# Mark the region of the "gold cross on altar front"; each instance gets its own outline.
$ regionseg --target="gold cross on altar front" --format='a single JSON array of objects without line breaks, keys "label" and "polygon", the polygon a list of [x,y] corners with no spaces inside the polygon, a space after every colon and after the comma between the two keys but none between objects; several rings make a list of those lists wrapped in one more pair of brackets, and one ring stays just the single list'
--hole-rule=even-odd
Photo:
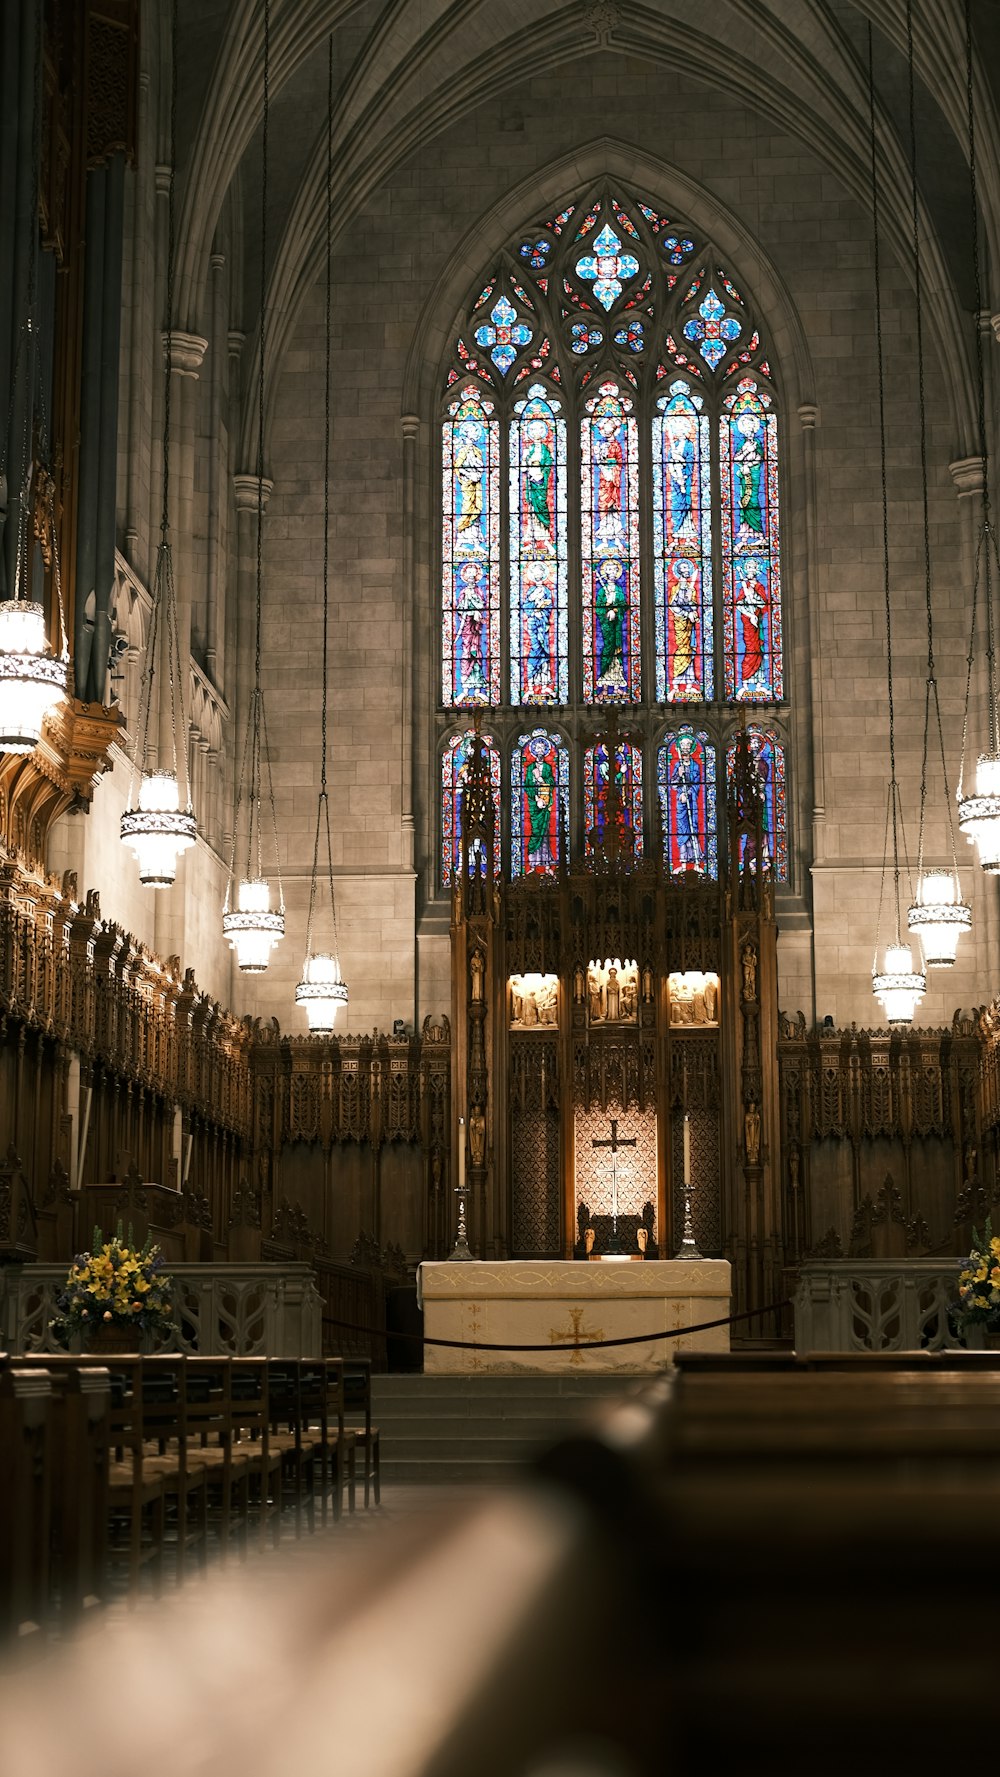
[{"label": "gold cross on altar front", "polygon": [[553,1345],[560,1344],[572,1338],[573,1348],[571,1364],[580,1364],[584,1361],[579,1347],[582,1341],[601,1340],[605,1337],[602,1329],[587,1329],[580,1326],[585,1311],[581,1308],[577,1307],[569,1310],[572,1326],[568,1331],[550,1330],[550,1341]]}]

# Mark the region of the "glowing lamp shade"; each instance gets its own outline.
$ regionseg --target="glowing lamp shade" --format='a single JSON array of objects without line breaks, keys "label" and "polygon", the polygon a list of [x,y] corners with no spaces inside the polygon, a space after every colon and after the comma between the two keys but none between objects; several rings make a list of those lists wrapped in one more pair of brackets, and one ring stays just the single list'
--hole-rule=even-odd
[{"label": "glowing lamp shade", "polygon": [[914,971],[910,947],[902,944],[886,945],[884,973],[873,975],[873,992],[882,1005],[889,1028],[900,1028],[911,1024],[916,1006],[925,991],[926,981],[924,974]]},{"label": "glowing lamp shade", "polygon": [[977,762],[976,794],[959,799],[959,825],[966,837],[978,850],[980,864],[984,871],[995,874],[1000,873],[1000,757],[993,755],[980,755]]},{"label": "glowing lamp shade", "polygon": [[270,893],[267,881],[260,879],[243,879],[237,886],[237,909],[223,913],[223,930],[236,955],[238,966],[243,973],[262,973],[268,967],[271,951],[284,934],[284,912],[270,910]]},{"label": "glowing lamp shade", "polygon": [[17,754],[29,754],[39,742],[44,716],[66,697],[68,663],[66,657],[54,657],[48,648],[43,607],[38,603],[23,599],[0,601],[0,751]]},{"label": "glowing lamp shade", "polygon": [[180,810],[178,782],[175,773],[167,771],[152,771],[143,774],[140,781],[137,808],[126,810],[121,819],[120,832],[122,841],[133,848],[139,867],[140,880],[145,886],[166,887],[174,883],[179,856],[193,844],[196,836],[196,823],[192,813]]},{"label": "glowing lamp shade", "polygon": [[918,884],[916,901],[908,909],[908,926],[911,933],[919,937],[923,953],[925,968],[954,966],[960,936],[971,929],[972,919],[971,908],[960,900],[957,882],[947,871],[930,871],[923,874]]},{"label": "glowing lamp shade", "polygon": [[342,978],[339,959],[334,955],[320,953],[306,957],[302,978],[295,990],[296,1004],[305,1007],[310,1032],[323,1035],[332,1033],[338,1011],[348,1003],[348,989]]}]

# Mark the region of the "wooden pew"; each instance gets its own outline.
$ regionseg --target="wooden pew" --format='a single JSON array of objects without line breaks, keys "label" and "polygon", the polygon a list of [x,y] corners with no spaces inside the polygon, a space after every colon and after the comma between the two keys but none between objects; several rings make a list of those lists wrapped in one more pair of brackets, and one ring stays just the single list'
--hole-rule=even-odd
[{"label": "wooden pew", "polygon": [[105,1597],[107,1555],[110,1380],[107,1370],[84,1359],[34,1354],[12,1360],[15,1366],[48,1375],[52,1392],[49,1451],[51,1470],[51,1588],[62,1624],[70,1623]]},{"label": "wooden pew", "polygon": [[297,1359],[269,1358],[268,1363],[268,1393],[271,1448],[281,1452],[283,1460],[283,1482],[289,1482],[294,1491],[296,1537],[301,1536],[303,1509],[308,1513],[310,1530],[315,1526],[315,1493],[322,1464],[321,1452],[322,1432],[311,1427],[302,1391],[302,1362]]},{"label": "wooden pew", "polygon": [[375,1505],[380,1504],[380,1449],[379,1428],[372,1423],[371,1374],[371,1360],[352,1357],[344,1360],[344,1382],[345,1410],[350,1428],[354,1430],[357,1444],[362,1453],[365,1508],[369,1506],[372,1491]]},{"label": "wooden pew", "polygon": [[50,1377],[44,1369],[9,1366],[0,1371],[0,1634],[23,1634],[41,1629],[48,1618],[51,1506],[50,1422],[52,1394]]},{"label": "wooden pew", "polygon": [[232,1415],[235,1432],[234,1448],[249,1457],[250,1511],[257,1514],[262,1543],[270,1523],[272,1544],[277,1548],[281,1533],[283,1452],[271,1443],[267,1358],[235,1357],[230,1359]]},{"label": "wooden pew", "polygon": [[355,1430],[346,1426],[345,1360],[338,1357],[328,1357],[321,1360],[326,1378],[328,1443],[334,1454],[334,1519],[339,1519],[342,1513],[344,1486],[346,1481],[349,1512],[353,1513],[356,1505],[356,1457],[357,1435]]}]

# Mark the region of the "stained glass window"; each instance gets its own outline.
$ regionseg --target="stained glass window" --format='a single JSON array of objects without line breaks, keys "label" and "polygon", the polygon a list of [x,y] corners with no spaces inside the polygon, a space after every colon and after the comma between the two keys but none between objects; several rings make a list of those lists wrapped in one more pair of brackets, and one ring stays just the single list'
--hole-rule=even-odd
[{"label": "stained glass window", "polygon": [[516,402],[509,432],[510,611],[511,701],[515,704],[564,704],[568,701],[567,514],[566,425],[559,402],[541,385],[530,385],[527,398]]},{"label": "stained glass window", "polygon": [[499,463],[500,429],[492,404],[475,385],[467,385],[450,405],[443,431],[443,683],[445,704],[463,707],[498,703],[500,690],[500,478]]},{"label": "stained glass window", "polygon": [[[785,753],[783,745],[772,730],[751,724],[747,729],[765,807],[764,838],[766,853],[766,866],[772,869],[777,883],[788,882],[787,808]],[[732,783],[735,757],[735,740],[727,748],[727,783]],[[745,851],[740,863],[746,864]]]},{"label": "stained glass window", "polygon": [[777,702],[783,695],[779,561],[777,422],[768,393],[750,376],[743,377],[725,401],[720,422],[720,457],[722,500],[722,562],[724,615],[725,695],[730,701]]},{"label": "stained glass window", "polygon": [[637,427],[631,398],[620,393],[617,383],[602,382],[596,395],[587,401],[581,429],[584,678],[584,702],[639,702],[641,698],[639,599],[639,519]]},{"label": "stained glass window", "polygon": [[[617,791],[619,834],[622,850],[639,860],[643,853],[642,750],[628,740],[622,740],[615,749],[615,787]],[[612,811],[613,799],[610,795],[610,772],[609,749],[601,742],[586,749],[584,764],[584,803],[586,850],[589,855],[603,836]]]},{"label": "stained glass window", "polygon": [[[741,264],[726,264],[715,242],[652,192],[628,191],[615,180],[527,216],[470,287],[442,373],[442,694],[434,723],[448,764],[442,783],[442,870],[450,881],[457,846],[454,774],[463,764],[445,740],[456,710],[489,710],[495,799],[503,817],[503,857],[515,875],[546,873],[572,833],[576,856],[606,820],[609,767],[623,785],[625,840],[642,848],[642,769],[653,775],[667,864],[673,873],[718,878],[727,745],[734,704],[751,705],[768,808],[768,866],[782,883],[789,878],[782,715],[760,707],[784,703],[778,468],[778,399],[766,328]],[[628,742],[611,762],[601,750],[601,709],[627,707]]]},{"label": "stained glass window", "polygon": [[665,861],[672,874],[680,875],[692,872],[715,880],[718,873],[718,845],[716,795],[716,752],[706,733],[697,731],[685,723],[678,731],[667,735],[657,752],[657,787],[662,825]]},{"label": "stained glass window", "polygon": [[713,641],[710,428],[702,396],[679,379],[657,400],[653,429],[653,516],[656,652],[656,695],[660,702],[710,701],[713,696]]},{"label": "stained glass window", "polygon": [[568,843],[569,754],[565,744],[558,735],[537,727],[529,734],[520,734],[513,749],[511,763],[511,873],[514,877],[534,873],[552,874],[559,864],[562,846]]},{"label": "stained glass window", "polygon": [[[460,872],[463,804],[463,791],[474,730],[468,729],[450,740],[444,750],[441,763],[442,815],[442,844],[441,857],[442,879],[445,886],[449,886]],[[501,765],[500,752],[491,735],[483,734],[483,740],[488,752],[494,809],[495,856],[493,861],[494,873],[499,875],[501,842]]]}]

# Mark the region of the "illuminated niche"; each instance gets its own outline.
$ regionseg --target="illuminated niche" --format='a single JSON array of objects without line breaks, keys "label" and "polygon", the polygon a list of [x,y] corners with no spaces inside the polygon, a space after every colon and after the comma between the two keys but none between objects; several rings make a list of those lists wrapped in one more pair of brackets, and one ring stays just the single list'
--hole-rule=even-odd
[{"label": "illuminated niche", "polygon": [[511,1029],[555,1027],[558,1023],[559,984],[557,975],[530,972],[523,975],[515,974],[509,977],[510,1018]]},{"label": "illuminated niche", "polygon": [[671,1025],[717,1025],[719,1016],[719,975],[713,972],[689,971],[684,972],[674,971],[668,977]]},{"label": "illuminated niche", "polygon": [[588,965],[586,986],[588,1010],[590,1023],[636,1023],[639,991],[638,964],[633,960],[616,958],[601,961],[592,960]]}]

